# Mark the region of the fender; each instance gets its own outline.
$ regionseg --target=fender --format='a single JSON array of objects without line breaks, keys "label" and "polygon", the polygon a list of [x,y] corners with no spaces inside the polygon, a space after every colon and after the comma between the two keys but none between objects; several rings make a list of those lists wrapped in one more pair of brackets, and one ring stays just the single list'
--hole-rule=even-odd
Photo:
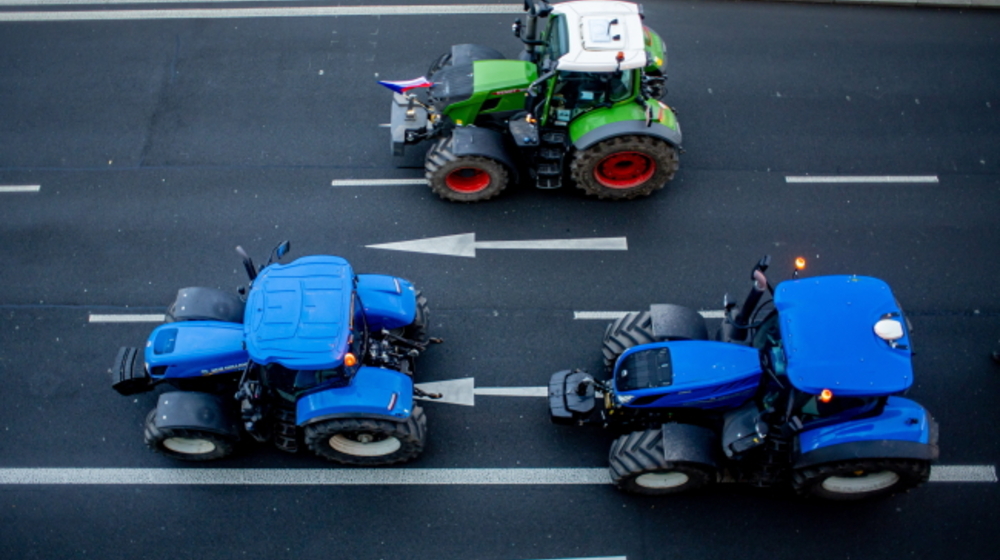
[{"label": "fender", "polygon": [[479,156],[491,158],[504,164],[513,175],[512,180],[517,181],[518,167],[510,156],[510,152],[506,149],[503,135],[499,132],[484,128],[473,126],[466,126],[453,128],[449,141],[451,152],[457,156]]},{"label": "fender", "polygon": [[372,274],[359,274],[357,277],[356,290],[361,300],[370,330],[393,329],[406,326],[414,321],[416,314],[416,290],[409,281],[391,276]]},{"label": "fender", "polygon": [[822,463],[863,458],[906,458],[931,461],[939,457],[937,423],[923,407],[915,402],[901,397],[889,397],[882,413],[878,416],[845,422],[802,432],[799,436],[799,456],[794,464],[794,469]]},{"label": "fender", "polygon": [[199,392],[180,391],[164,393],[159,396],[153,425],[158,428],[195,429],[220,434],[235,439],[239,439],[240,425],[233,406],[228,406],[219,396]]},{"label": "fender", "polygon": [[652,136],[663,140],[675,148],[680,148],[682,139],[681,129],[672,110],[661,102],[651,100],[652,118],[650,126],[646,126],[646,116],[644,107],[637,102],[627,102],[608,108],[598,109],[585,114],[571,122],[569,129],[574,148],[581,151],[609,138],[627,135],[635,135]]},{"label": "fender", "polygon": [[323,389],[302,396],[297,403],[297,425],[302,426],[333,418],[373,418],[401,422],[409,418],[413,409],[413,386],[411,378],[397,371],[373,367],[360,367],[349,386]]},{"label": "fender", "polygon": [[243,343],[243,325],[238,323],[211,321],[189,321],[161,325],[153,331],[148,339],[145,350],[145,362],[150,374],[154,379],[208,376],[242,371],[249,358]]},{"label": "fender", "polygon": [[719,468],[720,460],[718,451],[720,446],[718,436],[712,429],[688,424],[672,423],[667,423],[662,425],[661,429],[664,447],[664,461],[695,463],[712,466],[715,470]]}]

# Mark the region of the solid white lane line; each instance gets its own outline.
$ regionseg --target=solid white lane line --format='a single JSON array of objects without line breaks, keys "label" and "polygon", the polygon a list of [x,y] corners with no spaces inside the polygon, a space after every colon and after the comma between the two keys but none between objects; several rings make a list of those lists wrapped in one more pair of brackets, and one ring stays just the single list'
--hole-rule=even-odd
[{"label": "solid white lane line", "polygon": [[0,186],[0,193],[11,193],[34,192],[40,192],[40,185],[12,185],[10,186]]},{"label": "solid white lane line", "polygon": [[[604,485],[612,483],[607,468],[520,468],[418,469],[218,469],[196,468],[175,469],[107,468],[2,468],[0,472],[0,485],[240,485],[253,486],[276,485],[380,485]],[[955,482],[996,483],[995,466],[955,466],[944,465],[932,467],[930,482]]]},{"label": "solid white lane line", "polygon": [[120,323],[143,322],[165,322],[165,315],[161,314],[91,314],[89,317],[89,323]]},{"label": "solid white lane line", "polygon": [[[619,311],[574,311],[574,319],[579,320],[615,320],[631,312]],[[699,310],[698,313],[708,319],[720,319],[724,317],[724,310]]]},{"label": "solid white lane line", "polygon": [[994,465],[969,466],[957,465],[942,465],[932,467],[930,482],[987,482],[994,483],[998,481]]},{"label": "solid white lane line", "polygon": [[114,20],[193,19],[255,18],[274,17],[373,16],[392,15],[465,15],[521,13],[523,4],[500,4],[494,5],[478,4],[422,5],[326,7],[237,8],[233,9],[216,9],[210,8],[130,10],[22,12],[0,12],[0,21],[81,21]]},{"label": "solid white lane line", "polygon": [[210,469],[203,468],[183,469],[153,469],[21,468],[0,469],[0,484],[88,484],[111,485],[554,485],[611,484],[607,468],[554,468],[494,469]]},{"label": "solid white lane line", "polygon": [[623,237],[610,237],[604,238],[560,239],[536,240],[496,241],[475,241],[475,249],[514,249],[537,250],[605,250],[628,251],[627,238]]},{"label": "solid white lane line", "polygon": [[785,178],[787,183],[939,183],[938,176],[786,176]]},{"label": "solid white lane line", "polygon": [[357,179],[335,180],[331,181],[331,186],[336,187],[369,186],[383,186],[406,185],[427,185],[426,179],[422,178],[417,178],[413,179]]}]

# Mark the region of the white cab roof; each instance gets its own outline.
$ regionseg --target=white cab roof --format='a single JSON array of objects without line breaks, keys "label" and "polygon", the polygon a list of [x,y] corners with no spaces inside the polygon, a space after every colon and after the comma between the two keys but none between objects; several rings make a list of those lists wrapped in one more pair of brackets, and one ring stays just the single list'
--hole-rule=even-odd
[{"label": "white cab roof", "polygon": [[[644,67],[647,63],[643,27],[637,5],[629,2],[598,0],[579,0],[554,5],[553,13],[565,15],[568,31],[569,52],[559,59],[557,69],[567,71],[596,72],[612,72],[618,69],[625,70]],[[615,58],[620,51],[625,57],[619,66]]]}]

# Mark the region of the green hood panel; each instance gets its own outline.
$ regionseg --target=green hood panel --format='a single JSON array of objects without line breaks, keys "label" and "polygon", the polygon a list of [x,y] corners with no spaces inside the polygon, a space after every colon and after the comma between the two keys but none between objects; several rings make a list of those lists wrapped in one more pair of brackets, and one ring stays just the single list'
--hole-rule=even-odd
[{"label": "green hood panel", "polygon": [[525,61],[513,60],[480,60],[474,62],[474,94],[500,92],[510,89],[526,89],[538,76],[536,65]]}]

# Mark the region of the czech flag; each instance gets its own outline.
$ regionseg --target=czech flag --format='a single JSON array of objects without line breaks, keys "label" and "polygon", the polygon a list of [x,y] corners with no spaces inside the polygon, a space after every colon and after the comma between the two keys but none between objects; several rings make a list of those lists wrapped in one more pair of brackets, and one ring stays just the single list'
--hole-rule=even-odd
[{"label": "czech flag", "polygon": [[379,81],[378,83],[397,93],[403,94],[412,89],[428,87],[434,84],[429,81],[423,75],[419,78],[405,81]]}]

